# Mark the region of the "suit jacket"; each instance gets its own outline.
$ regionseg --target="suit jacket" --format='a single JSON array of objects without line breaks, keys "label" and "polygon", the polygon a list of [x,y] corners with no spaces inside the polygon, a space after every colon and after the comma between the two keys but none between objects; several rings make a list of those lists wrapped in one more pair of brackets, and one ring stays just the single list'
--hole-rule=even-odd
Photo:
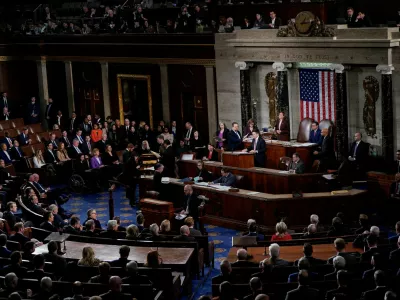
[{"label": "suit jacket", "polygon": [[51,232],[57,232],[57,228],[52,224],[48,223],[50,222],[45,221],[40,224],[40,228]]},{"label": "suit jacket", "polygon": [[17,216],[9,211],[5,211],[3,214],[3,219],[5,219],[12,230],[16,222],[21,222],[21,219]]},{"label": "suit jacket", "polygon": [[285,141],[289,141],[289,124],[286,118],[283,118],[281,124],[280,128],[279,126],[280,120],[279,117],[276,121],[275,128],[275,130],[280,130],[281,132],[281,133],[277,135],[278,139],[278,140]]},{"label": "suit jacket", "polygon": [[71,133],[75,133],[76,131],[79,127],[79,122],[77,118],[74,119],[70,118],[68,122],[68,129]]},{"label": "suit jacket", "polygon": [[54,276],[52,273],[44,272],[43,270],[39,269],[34,269],[36,270],[29,271],[27,272],[26,277],[26,278],[31,279],[35,279],[39,281],[44,277],[49,277],[53,280],[55,280]]},{"label": "suit jacket", "polygon": [[53,150],[51,154],[48,149],[45,149],[43,155],[44,159],[47,164],[52,164],[58,162],[58,159],[56,154]]},{"label": "suit jacket", "polygon": [[82,129],[82,134],[83,136],[90,135],[92,129],[92,125],[88,123],[81,123],[80,126],[81,131]]},{"label": "suit jacket", "polygon": [[106,145],[110,143],[109,140],[105,141],[105,142],[101,140],[100,141],[96,143],[96,148],[98,148],[100,152],[100,153],[104,153],[106,148]]},{"label": "suit jacket", "polygon": [[233,151],[237,150],[241,150],[243,148],[242,137],[240,131],[236,131],[238,132],[236,133],[232,130],[230,131],[229,131],[227,140],[228,142],[228,150]]},{"label": "suit jacket", "polygon": [[[45,119],[49,121],[51,125],[53,125],[55,116],[56,116],[57,110],[54,103],[50,104],[52,105],[48,104],[46,105],[45,114]],[[49,119],[46,118],[49,117]]]},{"label": "suit jacket", "polygon": [[[27,107],[27,114],[29,123],[34,124],[39,122],[39,115],[40,111],[38,103],[35,102],[33,105],[33,103],[29,103]],[[32,116],[32,114],[36,114],[38,116],[34,117]]]},{"label": "suit jacket", "polygon": [[101,299],[104,300],[131,300],[132,298],[132,296],[131,295],[120,292],[112,292],[110,289],[110,291],[104,294],[100,295]]},{"label": "suit jacket", "polygon": [[[212,284],[220,284],[225,281],[227,281],[234,285],[235,281],[235,277],[230,274],[225,275],[221,274],[218,275],[212,278]],[[255,276],[250,276],[253,277]]]},{"label": "suit jacket", "polygon": [[285,300],[315,300],[319,299],[319,291],[315,289],[310,288],[307,286],[299,286],[298,288],[287,292]]},{"label": "suit jacket", "polygon": [[168,177],[172,177],[172,178],[176,177],[175,172],[175,155],[172,146],[169,146],[164,152],[161,160],[162,164],[166,167],[165,174]]},{"label": "suit jacket", "polygon": [[16,274],[18,278],[25,278],[28,269],[17,264],[11,264],[7,265],[1,269],[1,273],[4,275],[5,275],[12,272]]},{"label": "suit jacket", "polygon": [[18,147],[18,151],[17,152],[17,148],[13,146],[14,147],[10,148],[10,154],[12,159],[15,160],[21,160],[25,155],[20,147]]},{"label": "suit jacket", "polygon": [[[297,272],[290,274],[288,277],[288,283],[298,282],[298,272]],[[313,272],[309,272],[309,277],[313,282],[318,279],[318,274]]]},{"label": "suit jacket", "polygon": [[68,150],[68,154],[70,158],[75,159],[77,159],[80,154],[83,153],[82,150],[79,149],[79,146],[78,148],[80,152],[79,154],[78,152],[78,150],[72,145]]},{"label": "suit jacket", "polygon": [[301,174],[305,173],[305,166],[302,160],[300,160],[296,163],[292,161],[291,161],[289,165],[289,170],[295,170],[296,175],[297,174]]},{"label": "suit jacket", "polygon": [[362,299],[367,300],[371,300],[384,299],[384,297],[385,293],[390,289],[387,287],[381,286],[383,287],[377,287],[373,290],[371,290],[367,291],[362,294]]},{"label": "suit jacket", "polygon": [[[317,265],[319,265],[326,264],[327,262],[327,261],[315,258],[311,256],[308,256],[306,257],[309,262],[311,267],[313,267]],[[298,266],[299,259],[294,262],[294,266]]]},{"label": "suit jacket", "polygon": [[196,241],[194,237],[183,235],[178,235],[180,236],[176,236],[172,239],[175,241],[191,242],[195,242]]},{"label": "suit jacket", "polygon": [[7,157],[7,154],[4,152],[6,151],[0,150],[0,158],[4,160],[5,164],[10,164],[12,163],[11,156],[7,151],[8,155]]},{"label": "suit jacket", "polygon": [[[351,289],[347,287],[339,287],[336,289],[334,289],[326,292],[325,299],[326,300],[334,300],[332,299],[336,296],[340,296],[342,295],[346,297],[346,299],[350,298],[352,294]],[[342,299],[341,297],[340,299]]]},{"label": "suit jacket", "polygon": [[[81,145],[81,150],[85,155],[89,155],[93,149],[94,148],[92,143],[89,143],[89,146],[86,141]],[[90,149],[89,147],[90,144]]]},{"label": "suit jacket", "polygon": [[[280,26],[282,26],[282,22],[281,18],[277,17],[275,18],[274,29],[279,29]],[[267,23],[265,24],[271,24],[272,22],[272,20],[269,16],[267,19]]]},{"label": "suit jacket", "polygon": [[[344,258],[346,262],[346,266],[351,266],[357,264],[358,264],[360,255],[358,252],[342,252],[337,254],[340,256]],[[333,255],[335,256],[330,257],[327,262],[329,264],[333,264],[333,260],[337,255]]]},{"label": "suit jacket", "polygon": [[[368,159],[369,153],[369,144],[362,141],[360,141],[358,146],[356,150],[355,156],[356,160],[357,163],[362,164]],[[349,155],[353,157],[354,157],[354,151],[356,146],[356,142],[353,142],[351,145]]]},{"label": "suit jacket", "polygon": [[346,22],[349,28],[352,27],[357,27],[355,23],[357,16],[355,13],[351,16],[352,17],[346,16]]},{"label": "suit jacket", "polygon": [[201,232],[199,230],[192,228],[190,228],[190,236],[202,236]]},{"label": "suit jacket", "polygon": [[[261,136],[259,136],[255,149],[257,151],[254,156],[254,160],[256,168],[257,167],[265,167],[265,158],[266,146],[265,142]],[[251,144],[247,149],[249,151],[254,150],[254,146],[256,141],[254,138]]]},{"label": "suit jacket", "polygon": [[191,194],[193,195],[184,196],[183,205],[182,203],[183,210],[186,210],[188,206],[188,209],[189,215],[196,219],[197,217],[198,219],[198,206],[200,205],[201,201],[198,197],[198,195],[194,193]]},{"label": "suit jacket", "polygon": [[120,258],[116,260],[110,262],[111,267],[115,267],[126,268],[127,263],[131,261],[126,258]]},{"label": "suit jacket", "polygon": [[256,263],[251,261],[245,260],[239,260],[230,264],[232,265],[230,266],[234,267],[249,268],[253,267],[257,267],[259,265]]},{"label": "suit jacket", "polygon": [[22,146],[26,145],[30,142],[28,142],[29,138],[29,135],[26,135],[22,132],[19,136],[18,141],[19,139],[19,144]]},{"label": "suit jacket", "polygon": [[9,258],[12,252],[5,247],[0,247],[0,257],[5,258]]},{"label": "suit jacket", "polygon": [[229,172],[227,176],[222,176],[216,180],[213,181],[213,183],[220,183],[221,186],[226,186],[235,187],[236,185],[236,176]]},{"label": "suit jacket", "polygon": [[[13,138],[9,137],[8,137],[10,140],[10,142],[8,141],[6,137],[5,137],[1,139],[1,143],[5,143],[6,144],[8,149],[9,149],[14,146],[12,145],[14,144],[12,144],[14,140]],[[11,141],[11,146],[10,144]]]},{"label": "suit jacket", "polygon": [[44,254],[43,254],[45,258],[45,261],[54,263],[53,264],[53,266],[55,271],[54,273],[59,276],[65,275],[64,274],[66,270],[67,266],[67,264],[66,259],[54,253],[46,253]]},{"label": "suit jacket", "polygon": [[322,142],[321,151],[315,156],[322,161],[320,162],[327,168],[333,166],[336,161],[334,147],[333,139],[329,136],[325,136],[327,137],[324,137]]},{"label": "suit jacket", "polygon": [[54,124],[57,124],[62,132],[67,126],[66,127],[66,122],[65,117],[61,115],[62,116],[57,116],[57,114],[54,118]]},{"label": "suit jacket", "polygon": [[318,128],[316,131],[312,130],[310,131],[309,138],[309,142],[312,143],[318,143],[316,144],[321,145],[322,143],[322,139],[321,130]]},{"label": "suit jacket", "polygon": [[17,242],[21,243],[20,244],[22,248],[26,242],[30,241],[30,239],[22,234],[21,233],[17,233],[15,234],[10,236],[9,239],[9,240]]},{"label": "suit jacket", "polygon": [[72,146],[72,142],[70,141],[68,137],[65,137],[63,136],[59,138],[59,142],[63,142],[65,146],[65,148],[67,148],[71,146]]},{"label": "suit jacket", "polygon": [[78,230],[77,229],[70,225],[68,225],[63,228],[63,232],[66,233],[76,235],[78,235],[82,232]]}]

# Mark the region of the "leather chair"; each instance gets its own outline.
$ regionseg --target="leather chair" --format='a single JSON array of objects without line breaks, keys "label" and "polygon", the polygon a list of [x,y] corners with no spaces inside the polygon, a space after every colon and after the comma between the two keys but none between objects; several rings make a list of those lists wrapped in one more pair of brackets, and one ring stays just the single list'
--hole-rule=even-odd
[{"label": "leather chair", "polygon": [[287,171],[290,163],[292,159],[290,157],[286,157],[287,156],[283,157],[280,157],[279,162],[279,170],[283,170]]},{"label": "leather chair", "polygon": [[240,175],[235,175],[236,179],[236,188],[243,189],[244,183],[244,176]]},{"label": "leather chair", "polygon": [[329,131],[329,135],[332,137],[336,136],[335,135],[335,127],[333,121],[332,121],[328,119],[323,119],[325,120],[321,120],[319,124],[319,128],[322,130],[323,129],[328,129]]},{"label": "leather chair", "polygon": [[311,168],[311,173],[317,173],[319,172],[320,164],[320,160],[314,160],[313,164]]},{"label": "leather chair", "polygon": [[304,143],[309,141],[309,137],[311,129],[311,125],[313,121],[313,119],[309,118],[305,118],[300,122],[299,127],[297,138],[297,142]]},{"label": "leather chair", "polygon": [[146,194],[146,198],[157,199],[158,199],[160,193],[156,191],[147,191]]}]

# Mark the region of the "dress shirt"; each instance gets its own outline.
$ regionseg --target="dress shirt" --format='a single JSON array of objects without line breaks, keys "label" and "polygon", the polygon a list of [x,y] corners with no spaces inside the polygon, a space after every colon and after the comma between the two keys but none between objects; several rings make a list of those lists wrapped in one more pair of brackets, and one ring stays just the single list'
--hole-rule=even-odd
[{"label": "dress shirt", "polygon": [[282,120],[279,121],[278,130],[280,130],[282,122]]},{"label": "dress shirt", "polygon": [[5,105],[3,106],[8,108],[8,102],[6,97],[3,97],[4,104]]},{"label": "dress shirt", "polygon": [[256,151],[257,141],[258,143],[258,138],[256,138],[254,144],[254,151]]},{"label": "dress shirt", "polygon": [[22,157],[22,155],[20,151],[19,147],[15,147],[16,150],[19,155],[19,157]]},{"label": "dress shirt", "polygon": [[234,131],[239,138],[241,138],[238,132],[239,131]]},{"label": "dress shirt", "polygon": [[57,123],[60,127],[61,125],[61,117],[63,116],[57,115]]},{"label": "dress shirt", "polygon": [[101,165],[102,164],[99,158],[100,157],[95,157],[95,158],[99,165]]},{"label": "dress shirt", "polygon": [[10,146],[11,148],[12,146],[12,140],[8,137],[6,138]]},{"label": "dress shirt", "polygon": [[274,25],[275,25],[275,22],[276,18],[272,19],[271,20],[271,24]]},{"label": "dress shirt", "polygon": [[357,141],[354,149],[353,157],[355,158],[356,156],[356,152],[360,142],[359,140],[358,143]]}]

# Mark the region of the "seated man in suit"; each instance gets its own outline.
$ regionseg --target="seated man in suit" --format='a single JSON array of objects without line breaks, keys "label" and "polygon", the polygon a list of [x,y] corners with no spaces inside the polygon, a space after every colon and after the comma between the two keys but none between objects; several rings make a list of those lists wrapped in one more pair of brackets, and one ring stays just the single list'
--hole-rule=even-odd
[{"label": "seated man in suit", "polygon": [[51,133],[50,136],[50,138],[48,142],[52,144],[53,146],[53,150],[58,150],[58,143],[56,138],[56,134],[55,133]]},{"label": "seated man in suit", "polygon": [[367,300],[369,300],[384,299],[385,293],[390,289],[387,285],[387,280],[385,272],[381,270],[377,270],[374,274],[374,279],[376,286],[376,288],[372,290],[367,291],[362,294],[362,299]]},{"label": "seated man in suit", "polygon": [[220,284],[225,281],[227,281],[233,284],[234,283],[235,283],[234,277],[231,275],[232,271],[232,268],[230,262],[227,260],[223,260],[220,265],[220,274],[212,278],[212,284]]},{"label": "seated man in suit", "polygon": [[4,133],[4,138],[0,140],[0,143],[5,143],[7,146],[9,150],[13,145],[13,140],[15,140],[10,137],[9,138],[9,133],[10,132],[6,131]]},{"label": "seated man in suit", "polygon": [[257,230],[258,228],[255,220],[253,219],[249,219],[247,222],[248,232],[244,233],[243,236],[256,236],[257,241],[263,241],[264,239],[264,235],[262,234],[258,234]]},{"label": "seated man in suit", "polygon": [[9,239],[10,240],[12,241],[19,242],[22,248],[26,242],[30,241],[30,239],[24,235],[24,226],[22,222],[17,222],[16,224],[15,222],[14,228],[15,234],[10,236]]},{"label": "seated man in suit", "polygon": [[17,206],[16,202],[11,201],[7,203],[7,209],[3,214],[3,220],[4,218],[7,222],[10,228],[13,228],[16,223],[18,222],[22,222],[21,218],[15,215],[17,211]]},{"label": "seated man in suit", "polygon": [[132,296],[128,294],[122,293],[122,281],[120,277],[116,276],[112,276],[110,279],[109,284],[110,289],[107,293],[100,295],[101,299],[104,300],[113,300],[117,299],[124,300],[128,300],[132,299]]},{"label": "seated man in suit", "polygon": [[72,216],[70,220],[69,225],[67,225],[63,228],[63,232],[66,233],[75,235],[79,235],[80,234],[82,230],[82,226],[80,223],[80,218],[76,216]]},{"label": "seated man in suit", "polygon": [[297,152],[292,155],[292,160],[289,165],[289,171],[290,173],[301,174],[305,173],[305,166],[303,162],[300,158],[298,153]]},{"label": "seated man in suit", "polygon": [[289,124],[284,112],[280,112],[276,121],[275,127],[275,131],[277,135],[278,140],[285,141],[289,141],[290,137],[289,126]]},{"label": "seated man in suit", "polygon": [[221,168],[221,177],[213,181],[214,184],[218,184],[222,186],[226,186],[235,187],[236,183],[236,177],[226,169],[225,168]]},{"label": "seated man in suit", "polygon": [[339,270],[337,273],[337,280],[338,288],[331,290],[326,292],[325,299],[328,300],[332,300],[336,297],[339,297],[335,299],[343,299],[342,297],[346,297],[344,299],[353,299],[353,294],[352,290],[348,287],[348,285],[350,281],[350,277],[348,272],[344,270]]},{"label": "seated man in suit", "polygon": [[54,277],[52,273],[49,273],[44,271],[45,263],[45,259],[43,255],[41,254],[37,254],[39,255],[35,255],[33,259],[33,264],[35,269],[27,272],[26,278],[33,279],[35,279],[39,281],[44,277],[49,277],[54,280]]},{"label": "seated man in suit", "polygon": [[59,142],[63,142],[66,148],[72,147],[71,146],[72,144],[68,136],[68,134],[66,130],[65,129],[62,133],[62,135],[59,139]]},{"label": "seated man in suit", "polygon": [[346,252],[346,242],[341,238],[337,238],[334,242],[334,246],[337,252],[337,254],[333,256],[328,259],[328,264],[333,264],[333,259],[338,256],[340,256],[344,258],[346,262],[346,265],[353,265],[358,263],[358,256],[359,256],[358,252]]},{"label": "seated man in suit", "polygon": [[74,139],[72,143],[72,146],[67,150],[69,150],[68,153],[69,157],[73,159],[77,159],[79,155],[83,153],[81,149],[80,148],[80,144],[78,139]]},{"label": "seated man in suit", "polygon": [[304,299],[311,300],[315,300],[320,299],[319,296],[319,291],[315,289],[309,287],[311,281],[309,277],[309,272],[306,270],[300,270],[298,274],[298,280],[299,284],[298,288],[295,289],[288,292],[287,292],[286,296],[286,300]]},{"label": "seated man in suit", "polygon": [[100,237],[104,238],[117,239],[118,237],[118,233],[117,228],[118,230],[118,225],[116,220],[109,220],[107,223],[107,230],[100,233]]},{"label": "seated man in suit", "polygon": [[323,138],[322,142],[321,149],[320,151],[314,151],[313,153],[313,157],[320,160],[320,169],[322,170],[326,170],[330,168],[334,168],[336,163],[336,162],[333,139],[329,136],[329,130],[325,127],[321,132],[321,134]]},{"label": "seated man in suit", "polygon": [[58,163],[58,159],[56,154],[54,153],[53,148],[53,144],[49,142],[48,141],[46,149],[43,154],[44,159],[46,164],[53,164],[55,167]]},{"label": "seated man in suit", "polygon": [[397,173],[395,176],[395,182],[391,183],[390,190],[390,196],[393,198],[400,198],[400,173]]},{"label": "seated man in suit", "polygon": [[8,151],[7,147],[8,146],[4,143],[0,145],[1,150],[0,151],[0,159],[4,160],[5,164],[7,165],[12,164],[12,160],[11,156]]},{"label": "seated man in suit", "polygon": [[125,270],[127,263],[131,260],[128,260],[128,259],[130,252],[130,247],[125,245],[119,248],[119,252],[120,258],[116,260],[111,261],[110,263],[111,267],[115,267],[124,268]]},{"label": "seated man in suit", "polygon": [[124,285],[125,284],[130,284],[134,285],[143,284],[141,285],[148,284],[152,284],[152,283],[148,277],[144,275],[140,275],[138,271],[138,265],[136,261],[131,261],[126,264],[126,271],[128,276],[122,279]]},{"label": "seated man in suit", "polygon": [[240,150],[243,148],[242,137],[242,136],[239,130],[239,126],[237,122],[233,122],[232,124],[232,128],[230,132],[229,131],[227,139],[228,141],[228,150],[231,151]]},{"label": "seated man in suit", "polygon": [[48,211],[44,213],[44,219],[45,221],[40,224],[40,228],[51,232],[57,232],[57,228],[53,225],[54,217],[52,213],[53,212]]},{"label": "seated man in suit", "polygon": [[253,139],[251,144],[247,149],[241,150],[244,152],[254,153],[254,163],[255,167],[259,167],[264,168],[265,166],[265,159],[266,145],[264,140],[260,136],[260,132],[258,129],[254,129],[252,133],[252,135]]},{"label": "seated man in suit", "polygon": [[280,254],[280,246],[276,243],[274,243],[269,246],[270,259],[269,257],[269,260],[270,264],[274,266],[289,266],[289,262],[283,259],[279,258]]},{"label": "seated man in suit", "polygon": [[32,141],[29,137],[29,129],[26,127],[24,127],[23,130],[19,136],[19,142],[21,146],[27,145],[31,143]]},{"label": "seated man in suit", "polygon": [[43,254],[45,258],[46,262],[51,262],[53,265],[55,272],[53,273],[57,276],[62,276],[65,274],[67,267],[67,263],[65,258],[59,255],[58,254],[58,243],[55,241],[51,241],[47,244],[48,252]]},{"label": "seated man in suit", "polygon": [[363,12],[358,12],[356,19],[354,24],[355,24],[356,27],[372,27],[372,23],[370,18]]},{"label": "seated man in suit", "polygon": [[[311,266],[310,263],[307,258],[303,257],[299,259],[298,263],[298,267],[299,271],[304,270],[305,270],[309,271],[309,275],[312,280],[317,280],[318,278],[318,274],[310,271]],[[288,283],[297,282],[298,280],[298,272],[296,272],[291,274],[290,274],[288,278]]]},{"label": "seated man in suit", "polygon": [[93,145],[92,145],[90,136],[88,135],[85,136],[85,141],[81,146],[82,152],[87,156],[91,156],[92,154]]},{"label": "seated man in suit", "polygon": [[348,7],[347,9],[347,13],[346,22],[349,28],[354,27],[356,27],[355,22],[357,18],[357,16],[354,12],[354,11],[353,7]]},{"label": "seated man in suit", "polygon": [[[313,246],[309,243],[305,243],[303,247],[303,251],[304,255],[303,257],[307,258],[308,262],[310,263],[311,267],[315,267],[317,265],[327,264],[325,260],[318,259],[312,256],[313,254]],[[295,261],[294,265],[297,266],[298,266],[299,262],[300,259],[299,259]],[[312,224],[312,225],[316,226],[313,224]]]},{"label": "seated man in suit", "polygon": [[273,29],[280,29],[278,28],[282,25],[282,21],[281,18],[277,17],[275,11],[271,11],[269,14],[269,20],[267,20],[267,22],[268,28]]},{"label": "seated man in suit", "polygon": [[198,230],[194,228],[195,222],[193,217],[188,217],[184,220],[184,224],[188,226],[190,231],[190,235],[193,236],[202,236],[202,233]]},{"label": "seated man in suit", "polygon": [[9,258],[12,252],[8,249],[7,248],[6,243],[7,245],[7,235],[3,233],[4,234],[0,234],[0,257],[5,258]]},{"label": "seated man in suit", "polygon": [[230,265],[233,267],[257,267],[258,265],[257,263],[249,261],[249,257],[247,251],[244,249],[239,249],[236,254],[237,258],[237,260]]},{"label": "seated man in suit", "polygon": [[13,147],[11,147],[9,151],[10,151],[11,159],[13,160],[16,171],[21,172],[27,169],[24,159],[25,154],[19,146],[19,142],[16,140],[14,140],[13,143]]},{"label": "seated man in suit", "polygon": [[180,227],[180,235],[173,238],[174,241],[194,242],[196,241],[194,237],[190,236],[190,230],[188,226],[184,225]]},{"label": "seated man in suit", "polygon": [[309,136],[309,142],[312,143],[318,144],[319,146],[322,144],[322,140],[321,131],[319,128],[319,124],[317,121],[313,121],[311,124],[311,130]]},{"label": "seated man in suit", "polygon": [[260,299],[258,296],[263,294],[262,289],[262,282],[260,278],[258,277],[252,277],[249,282],[250,287],[251,291],[251,294],[248,295],[243,298],[243,300],[247,300]]}]

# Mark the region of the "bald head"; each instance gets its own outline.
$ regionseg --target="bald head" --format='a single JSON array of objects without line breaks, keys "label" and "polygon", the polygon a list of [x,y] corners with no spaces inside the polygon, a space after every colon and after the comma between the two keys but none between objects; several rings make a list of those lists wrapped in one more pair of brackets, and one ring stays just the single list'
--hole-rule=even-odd
[{"label": "bald head", "polygon": [[186,225],[182,225],[184,226],[181,226],[180,230],[180,234],[183,235],[189,236],[188,235],[190,234],[190,230],[188,226]]},{"label": "bald head", "polygon": [[43,291],[51,291],[52,285],[52,281],[50,277],[43,277],[40,282],[40,286]]},{"label": "bald head", "polygon": [[244,249],[239,249],[237,252],[237,259],[240,260],[246,260],[247,258],[247,251]]},{"label": "bald head", "polygon": [[255,299],[256,300],[268,300],[270,299],[268,295],[263,294],[259,294]]},{"label": "bald head", "polygon": [[122,282],[121,278],[118,276],[112,276],[109,281],[109,285],[111,290],[115,292],[121,292],[121,288]]},{"label": "bald head", "polygon": [[187,184],[187,185],[184,186],[184,193],[185,195],[189,195],[193,193],[193,189],[192,186]]}]

